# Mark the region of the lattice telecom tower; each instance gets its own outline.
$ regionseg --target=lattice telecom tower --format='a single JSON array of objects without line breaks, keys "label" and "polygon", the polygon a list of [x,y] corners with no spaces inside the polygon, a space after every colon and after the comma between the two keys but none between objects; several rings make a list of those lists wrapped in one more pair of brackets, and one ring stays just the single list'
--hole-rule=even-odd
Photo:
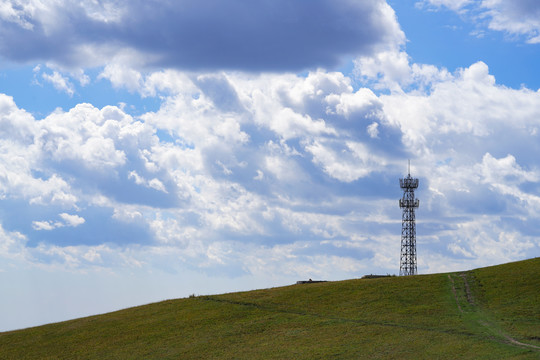
[{"label": "lattice telecom tower", "polygon": [[404,190],[403,197],[399,201],[400,208],[403,208],[402,221],[401,243],[400,276],[407,275],[415,275],[417,271],[416,236],[415,209],[419,207],[419,200],[415,198],[414,191],[418,186],[419,182],[417,178],[412,178],[410,174],[410,162],[409,160],[408,175],[405,179],[400,179],[400,187]]}]

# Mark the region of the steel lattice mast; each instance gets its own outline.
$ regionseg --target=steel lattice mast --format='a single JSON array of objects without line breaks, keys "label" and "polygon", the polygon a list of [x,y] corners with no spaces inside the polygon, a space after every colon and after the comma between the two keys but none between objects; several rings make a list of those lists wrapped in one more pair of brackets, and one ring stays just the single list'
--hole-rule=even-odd
[{"label": "steel lattice mast", "polygon": [[399,200],[399,206],[403,209],[402,218],[401,247],[400,270],[400,276],[407,275],[415,275],[417,271],[416,236],[415,209],[419,207],[419,200],[415,199],[414,191],[418,186],[419,182],[417,178],[412,178],[410,174],[410,160],[409,163],[408,175],[405,179],[400,179],[400,187],[404,191],[402,199]]}]

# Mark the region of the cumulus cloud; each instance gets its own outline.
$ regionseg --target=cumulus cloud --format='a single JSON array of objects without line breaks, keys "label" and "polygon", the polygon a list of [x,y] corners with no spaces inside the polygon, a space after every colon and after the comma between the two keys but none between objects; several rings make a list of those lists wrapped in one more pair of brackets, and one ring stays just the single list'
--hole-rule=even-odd
[{"label": "cumulus cloud", "polygon": [[[116,107],[105,107],[100,110],[88,104],[81,104],[66,112],[58,110],[40,121],[33,120],[31,115],[18,109],[10,97],[1,97],[4,105],[1,109],[0,120],[5,125],[0,132],[0,147],[7,150],[1,156],[0,168],[5,170],[0,178],[0,195],[10,199],[27,199],[30,204],[59,206],[65,210],[75,208],[82,197],[90,196],[97,199],[103,194],[142,203],[178,202],[178,194],[167,195],[177,187],[170,178],[147,157],[148,151],[159,142],[155,130],[126,114]],[[139,181],[131,181],[136,173]],[[128,194],[138,194],[134,198]],[[42,224],[37,226],[43,228]]]},{"label": "cumulus cloud", "polygon": [[133,1],[122,3],[115,1],[82,1],[44,2],[33,0],[22,3],[10,0],[0,7],[0,51],[5,59],[17,61],[49,61],[69,67],[105,65],[109,61],[151,66],[158,65],[188,69],[239,69],[251,71],[294,70],[321,67],[333,67],[340,63],[344,57],[371,53],[377,49],[402,43],[404,38],[392,10],[384,0],[373,0],[357,2],[344,0],[290,1],[254,1],[236,0],[227,2],[211,0],[193,2],[185,1]]},{"label": "cumulus cloud", "polygon": [[[486,150],[496,154],[503,147],[512,153],[516,151],[529,158],[528,153],[518,150],[523,147],[508,137],[509,133],[519,136],[529,146],[536,148],[535,137],[530,135],[537,126],[535,118],[539,115],[535,107],[540,93],[525,89],[516,90],[497,85],[486,64],[482,62],[478,62],[465,69],[460,69],[446,81],[435,83],[428,94],[409,93],[408,94],[381,95],[388,121],[399,125],[402,129],[404,142],[418,154],[428,155],[444,148],[454,151],[462,156],[471,155],[463,150],[472,146],[464,139],[483,138],[484,149],[476,156],[483,156]],[[460,148],[454,141],[458,136]]]},{"label": "cumulus cloud", "polygon": [[[353,90],[349,79],[341,74],[316,71],[305,77],[285,75],[208,74],[192,77],[173,72],[164,78],[158,73],[142,77],[138,85],[142,94],[151,87],[170,92],[160,110],[134,119],[118,108],[109,106],[99,109],[89,104],[80,104],[67,111],[59,110],[39,120],[19,109],[10,98],[4,96],[3,129],[17,130],[2,134],[1,141],[8,150],[1,164],[13,174],[5,178],[4,198],[14,204],[14,215],[7,218],[8,226],[26,230],[34,247],[33,260],[89,267],[89,259],[108,259],[100,252],[61,250],[67,246],[96,246],[111,242],[122,245],[125,240],[115,239],[111,234],[123,232],[134,238],[146,237],[157,253],[160,245],[185,248],[182,260],[192,266],[226,267],[230,270],[242,262],[228,241],[243,243],[245,238],[273,248],[272,240],[277,236],[285,243],[291,241],[291,236],[300,236],[303,240],[349,236],[350,232],[341,232],[335,217],[326,217],[314,209],[296,215],[289,207],[301,203],[311,207],[321,200],[331,203],[333,198],[341,198],[340,188],[325,191],[319,176],[350,183],[386,166],[380,157],[368,154],[368,147],[342,124],[358,123],[358,133],[367,139],[380,140],[389,129],[380,116],[382,103],[367,89]],[[15,219],[31,206],[40,206],[29,220],[31,227],[22,225]],[[31,198],[24,190],[37,183],[50,184],[51,189],[36,191]],[[368,135],[367,130],[375,117],[382,123],[377,126],[379,138]],[[17,187],[12,179],[23,179],[26,188]],[[161,141],[157,132],[167,132],[168,138]],[[341,136],[348,140],[344,148],[338,140]],[[345,159],[338,156],[340,150],[348,151]],[[126,227],[140,226],[126,233]],[[62,237],[54,237],[58,231],[64,232]],[[144,262],[142,254],[135,263]],[[82,234],[83,224],[88,234]]]},{"label": "cumulus cloud", "polygon": [[64,222],[66,226],[76,227],[85,223],[85,219],[77,215],[73,214],[73,215],[65,213],[60,213],[59,216]]},{"label": "cumulus cloud", "polygon": [[[173,70],[142,74],[132,84],[129,77],[118,77],[116,85],[145,95],[164,97],[160,109],[134,118],[113,105],[99,109],[87,103],[38,119],[16,106],[12,98],[0,95],[0,175],[1,196],[14,215],[4,214],[4,228],[26,235],[31,246],[24,252],[28,261],[72,268],[119,266],[163,268],[172,272],[187,268],[234,277],[261,274],[266,266],[278,272],[287,264],[289,275],[318,274],[352,276],[359,270],[391,272],[399,261],[399,187],[396,181],[406,170],[406,158],[412,158],[413,174],[421,178],[418,236],[422,271],[441,271],[440,258],[449,266],[461,266],[466,259],[478,267],[533,253],[539,246],[533,224],[538,218],[540,179],[534,154],[538,152],[539,93],[525,88],[513,89],[498,85],[486,64],[479,62],[450,74],[446,69],[418,66],[405,57],[403,76],[394,77],[390,67],[380,66],[372,71],[373,80],[396,89],[379,95],[367,88],[354,88],[354,80],[341,73],[318,70],[305,75],[220,72],[189,74]],[[506,240],[516,244],[516,251],[509,253],[502,249]],[[487,253],[483,246],[498,247]]]}]

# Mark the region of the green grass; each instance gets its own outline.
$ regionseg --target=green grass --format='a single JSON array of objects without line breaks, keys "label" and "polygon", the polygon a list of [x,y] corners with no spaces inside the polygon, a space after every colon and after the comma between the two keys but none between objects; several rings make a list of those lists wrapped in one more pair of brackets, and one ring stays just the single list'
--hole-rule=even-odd
[{"label": "green grass", "polygon": [[[540,359],[540,350],[523,344],[540,346],[540,258],[460,273],[370,279],[298,285],[262,290],[166,301],[107,314],[0,334],[0,359],[360,359]],[[524,344],[512,343],[511,338]]]}]

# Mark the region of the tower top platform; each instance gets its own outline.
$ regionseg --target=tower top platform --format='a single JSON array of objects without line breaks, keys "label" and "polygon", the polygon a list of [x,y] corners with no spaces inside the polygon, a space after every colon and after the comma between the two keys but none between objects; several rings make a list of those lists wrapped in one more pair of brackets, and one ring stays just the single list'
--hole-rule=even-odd
[{"label": "tower top platform", "polygon": [[399,180],[400,182],[400,187],[403,189],[414,189],[418,188],[419,182],[420,181],[416,178],[412,178],[409,173],[409,175],[407,177]]}]

